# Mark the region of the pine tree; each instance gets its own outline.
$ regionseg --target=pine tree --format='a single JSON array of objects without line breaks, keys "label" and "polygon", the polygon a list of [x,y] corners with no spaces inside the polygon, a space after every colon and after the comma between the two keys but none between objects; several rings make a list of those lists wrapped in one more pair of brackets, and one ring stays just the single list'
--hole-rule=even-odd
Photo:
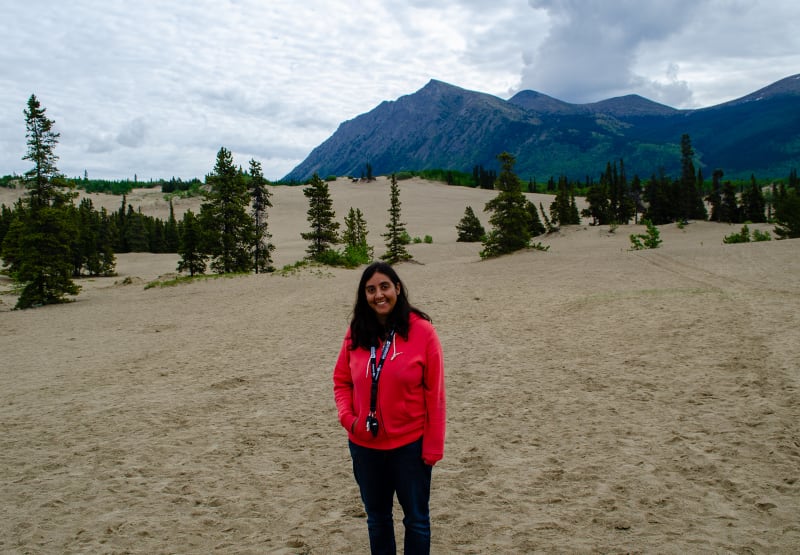
[{"label": "pine tree", "polygon": [[181,272],[189,272],[190,276],[205,273],[207,256],[202,252],[203,239],[202,234],[202,229],[200,223],[191,210],[187,210],[184,214],[182,220],[178,253],[181,257],[176,269]]},{"label": "pine tree", "polygon": [[345,228],[342,238],[345,248],[344,255],[346,260],[352,265],[356,265],[369,263],[373,257],[373,249],[369,246],[367,238],[367,225],[361,210],[356,208],[351,207],[345,219]]},{"label": "pine tree", "polygon": [[794,238],[800,238],[800,180],[798,180],[797,171],[793,168],[790,172],[787,186],[781,185],[778,194],[774,195],[774,220],[776,224],[774,231],[779,239]]},{"label": "pine tree", "polygon": [[26,284],[18,300],[16,308],[23,309],[41,305],[65,302],[65,295],[77,295],[80,289],[72,280],[73,266],[71,258],[70,243],[77,230],[66,217],[64,207],[40,206],[37,210],[26,209],[12,225],[8,235],[16,237],[20,255],[17,268],[13,275],[16,281]]},{"label": "pine tree", "polygon": [[254,232],[252,220],[247,211],[250,198],[243,175],[234,165],[231,152],[222,146],[219,151],[214,169],[206,180],[209,189],[205,194],[205,201],[202,205],[199,219],[204,229],[206,242],[204,251],[211,256],[211,268],[218,273],[248,272],[253,268],[250,249]]},{"label": "pine tree", "polygon": [[382,235],[386,241],[386,251],[381,258],[391,264],[412,259],[412,256],[407,251],[403,237],[406,233],[405,225],[401,220],[401,205],[399,197],[399,188],[395,174],[391,174],[390,201],[390,206],[389,211],[390,219],[386,226],[388,231]]},{"label": "pine tree", "polygon": [[145,224],[145,220],[140,207],[138,211],[134,211],[133,206],[129,204],[125,219],[125,243],[129,252],[150,252],[150,238]]},{"label": "pine tree", "polygon": [[741,212],[744,221],[749,221],[755,223],[761,223],[766,222],[765,209],[766,211],[766,201],[759,185],[757,184],[755,176],[751,174],[751,182],[750,187],[743,192],[741,202]]},{"label": "pine tree", "polygon": [[270,198],[271,194],[266,180],[263,175],[260,162],[250,159],[250,182],[249,186],[251,199],[251,213],[254,225],[254,231],[252,251],[254,269],[256,273],[273,271],[272,260],[272,253],[276,247],[270,242],[271,236],[268,230],[267,211],[272,205]]},{"label": "pine tree", "polygon": [[792,238],[800,238],[800,192],[795,188],[791,188],[776,202],[774,218],[776,223],[774,230],[775,234],[781,239]]},{"label": "pine tree", "polygon": [[71,246],[78,229],[74,225],[72,198],[75,196],[60,189],[64,182],[56,166],[57,157],[54,152],[60,135],[53,131],[53,121],[48,118],[34,94],[30,96],[25,114],[28,151],[22,159],[32,161],[35,166],[24,174],[28,196],[21,202],[2,244],[2,257],[13,279],[24,286],[15,308],[23,309],[45,304],[64,302],[66,295],[76,295],[80,289],[71,279],[74,270]]},{"label": "pine tree", "polygon": [[722,198],[720,208],[720,217],[719,221],[731,223],[741,223],[741,218],[739,205],[738,203],[736,190],[733,184],[729,180],[723,185],[722,194]]},{"label": "pine tree", "polygon": [[114,220],[108,213],[105,208],[101,208],[99,214],[95,212],[98,218],[96,233],[97,233],[97,246],[98,258],[97,275],[106,276],[115,275],[116,259],[113,247],[116,237],[116,230],[114,224]]},{"label": "pine tree", "polygon": [[582,216],[592,218],[592,225],[607,225],[611,220],[610,214],[611,212],[609,198],[606,190],[606,186],[601,176],[601,182],[593,186],[587,191],[586,200],[589,206],[583,210]]},{"label": "pine tree", "polygon": [[499,191],[498,195],[487,203],[484,210],[491,213],[490,222],[493,228],[486,237],[483,243],[484,248],[480,254],[482,258],[497,256],[513,252],[528,247],[531,238],[530,229],[530,217],[527,207],[527,201],[521,190],[520,180],[513,171],[515,160],[514,156],[504,151],[497,157],[501,163],[501,170],[496,182],[496,187]]},{"label": "pine tree", "polygon": [[528,199],[526,202],[526,208],[529,218],[529,230],[531,237],[536,237],[545,233],[546,229],[539,216],[536,206]]},{"label": "pine tree", "polygon": [[550,209],[551,218],[554,225],[576,225],[580,223],[580,216],[578,212],[574,194],[574,187],[570,186],[566,177],[562,175],[559,179],[558,186],[558,191],[554,200],[551,204]]},{"label": "pine tree", "polygon": [[471,206],[467,206],[463,217],[455,228],[458,230],[457,242],[479,242],[484,239],[486,232],[480,221],[475,214]]},{"label": "pine tree", "polygon": [[172,199],[170,197],[169,204],[169,217],[164,229],[165,252],[174,253],[178,253],[179,244],[180,240],[179,235],[178,224],[175,215],[173,203]]},{"label": "pine tree", "polygon": [[642,199],[643,192],[641,180],[638,175],[635,175],[631,183],[631,197],[634,208],[633,215],[634,219],[634,223],[638,223],[638,215],[644,212],[645,208]]},{"label": "pine tree", "polygon": [[618,173],[616,161],[612,166],[609,181],[610,185],[609,194],[610,221],[607,223],[627,224],[634,215],[636,208],[627,181],[624,164],[624,161],[620,158],[619,169]]},{"label": "pine tree", "polygon": [[721,179],[725,173],[720,169],[715,169],[712,175],[712,184],[710,193],[706,196],[706,200],[711,206],[711,213],[709,219],[717,222],[721,221],[722,188]]},{"label": "pine tree", "polygon": [[302,238],[310,242],[306,250],[309,259],[320,261],[331,246],[339,242],[338,233],[339,223],[335,221],[335,214],[327,183],[325,182],[315,173],[312,177],[308,187],[303,189],[303,193],[309,200],[309,206],[307,219],[312,228],[310,232],[301,234]]},{"label": "pine tree", "polygon": [[74,198],[74,194],[62,190],[67,184],[56,167],[58,156],[54,153],[60,134],[52,130],[55,122],[46,117],[46,109],[41,107],[40,103],[34,94],[28,99],[28,106],[24,113],[26,120],[26,131],[28,150],[26,154],[22,159],[31,161],[35,166],[24,173],[24,179],[28,192],[29,204],[32,209],[49,206],[60,206]]},{"label": "pine tree", "polygon": [[675,221],[674,216],[674,204],[672,196],[672,184],[661,167],[658,176],[652,175],[645,188],[645,199],[647,208],[643,216],[643,221],[647,220],[651,222],[655,225],[660,225]]},{"label": "pine tree", "polygon": [[683,134],[681,138],[681,178],[679,183],[677,219],[686,220],[692,219],[703,220],[707,219],[707,212],[702,197],[702,191],[698,186],[693,162],[694,152],[691,144],[691,140],[689,134]]}]

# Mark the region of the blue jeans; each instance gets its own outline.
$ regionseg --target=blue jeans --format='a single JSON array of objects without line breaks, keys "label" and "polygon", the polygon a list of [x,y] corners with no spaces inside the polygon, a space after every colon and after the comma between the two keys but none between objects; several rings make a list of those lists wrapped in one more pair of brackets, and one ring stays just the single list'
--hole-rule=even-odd
[{"label": "blue jeans", "polygon": [[376,450],[349,443],[355,478],[359,486],[366,513],[370,544],[372,554],[396,554],[392,509],[395,492],[404,513],[403,523],[405,528],[404,554],[428,554],[430,550],[430,530],[429,503],[432,467],[422,462],[422,438],[407,445],[391,450]]}]

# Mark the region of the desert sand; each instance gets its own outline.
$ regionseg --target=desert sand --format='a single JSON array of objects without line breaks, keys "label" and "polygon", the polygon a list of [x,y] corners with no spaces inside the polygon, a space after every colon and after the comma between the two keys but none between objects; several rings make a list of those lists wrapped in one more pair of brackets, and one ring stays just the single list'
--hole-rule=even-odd
[{"label": "desert sand", "polygon": [[[662,248],[632,253],[628,236],[643,226],[573,226],[539,240],[548,247],[481,262],[478,244],[457,243],[455,227],[469,204],[487,225],[483,206],[495,193],[412,180],[401,182],[402,219],[412,237],[433,236],[433,243],[409,246],[416,262],[397,266],[415,304],[432,315],[445,351],[449,428],[444,459],[434,469],[431,505],[434,553],[797,553],[800,540],[800,240],[724,245],[721,239],[741,227],[701,222],[661,226]],[[332,393],[331,371],[350,315],[360,270],[326,269],[199,281],[174,287],[144,289],[148,282],[174,275],[177,255],[119,254],[116,277],[79,280],[83,290],[73,303],[15,312],[7,278],[2,278],[0,301],[0,553],[366,553],[368,546],[365,517],[351,471],[346,434],[338,425]],[[304,255],[307,201],[300,188],[276,188],[269,217],[278,268]],[[387,180],[369,184],[340,180],[330,185],[338,220],[353,206],[363,210],[377,254],[381,254],[390,198]],[[136,191],[128,199],[149,214],[167,217],[166,203],[156,191]],[[116,209],[121,198],[92,195],[95,205]],[[199,199],[176,201],[176,211],[199,210]],[[1,190],[0,202],[9,204],[13,192]]]}]

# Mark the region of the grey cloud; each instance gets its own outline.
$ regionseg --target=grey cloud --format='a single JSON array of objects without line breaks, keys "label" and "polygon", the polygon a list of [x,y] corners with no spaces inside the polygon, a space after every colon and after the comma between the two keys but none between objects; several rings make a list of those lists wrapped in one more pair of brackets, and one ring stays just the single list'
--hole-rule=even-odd
[{"label": "grey cloud", "polygon": [[526,63],[522,77],[523,88],[532,88],[571,102],[587,102],[631,92],[631,87],[661,93],[672,98],[685,98],[689,88],[685,83],[661,84],[653,83],[634,72],[638,50],[649,42],[663,40],[677,32],[690,22],[693,14],[701,3],[685,0],[666,3],[648,3],[635,0],[626,0],[615,2],[563,0],[529,0],[530,8],[547,10],[553,22],[546,39],[536,51],[526,55]]},{"label": "grey cloud", "polygon": [[148,134],[148,126],[144,119],[140,117],[129,122],[117,136],[116,141],[121,145],[131,148],[139,148],[144,144]]},{"label": "grey cloud", "polygon": [[86,151],[89,153],[98,154],[107,153],[113,151],[115,147],[113,142],[111,139],[103,138],[94,138],[89,141]]}]

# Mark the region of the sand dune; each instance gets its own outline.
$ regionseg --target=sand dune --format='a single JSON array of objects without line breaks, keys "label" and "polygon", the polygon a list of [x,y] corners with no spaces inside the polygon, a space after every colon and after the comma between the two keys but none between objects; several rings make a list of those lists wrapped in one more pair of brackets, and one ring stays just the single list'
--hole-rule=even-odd
[{"label": "sand dune", "polygon": [[[551,251],[531,251],[482,262],[478,245],[457,243],[455,226],[469,204],[485,223],[484,203],[495,193],[409,180],[401,183],[402,215],[411,236],[432,235],[434,243],[409,246],[417,262],[398,266],[413,301],[433,316],[445,351],[449,410],[445,459],[435,468],[432,502],[433,548],[435,553],[618,552],[795,553],[800,545],[800,327],[800,241],[722,245],[722,238],[739,227],[700,222],[660,227],[664,245],[653,251],[630,252],[628,234],[642,227],[573,227],[542,239]],[[125,254],[118,257],[118,277],[82,280],[83,291],[74,303],[13,312],[13,295],[0,295],[0,477],[0,553],[367,553],[366,521],[351,472],[345,432],[339,428],[332,396],[331,371],[354,298],[359,270],[328,269],[203,281],[177,287],[144,289],[145,283],[175,271],[176,255]],[[269,217],[278,267],[303,257],[307,202],[300,188],[278,188]],[[351,206],[361,208],[370,227],[370,241],[380,254],[389,201],[387,181],[366,185],[340,180],[330,187],[339,219]],[[158,193],[138,191],[129,198],[150,214],[166,217],[166,206]],[[95,195],[95,205],[117,209],[120,198]],[[177,212],[200,207],[197,199],[175,203]],[[0,201],[9,204],[10,192],[1,190]]]}]

